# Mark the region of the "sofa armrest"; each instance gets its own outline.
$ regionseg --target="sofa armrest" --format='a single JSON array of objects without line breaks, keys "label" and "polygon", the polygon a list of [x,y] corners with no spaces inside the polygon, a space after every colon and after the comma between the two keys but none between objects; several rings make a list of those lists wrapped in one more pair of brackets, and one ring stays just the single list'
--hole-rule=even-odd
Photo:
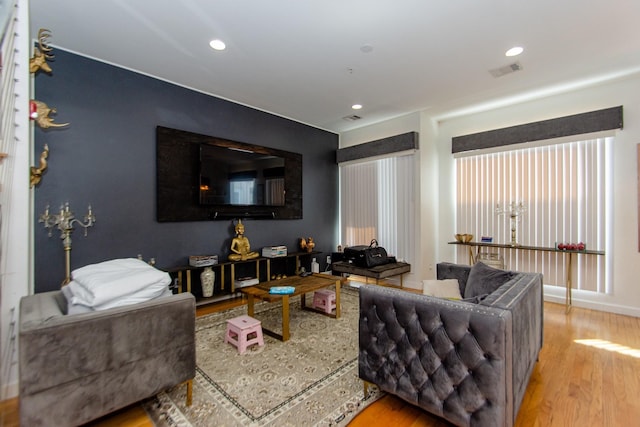
[{"label": "sofa armrest", "polygon": [[[19,337],[20,396],[38,393],[61,384],[66,384],[98,375],[103,372],[115,371],[127,365],[142,361],[171,357],[175,359],[176,375],[184,381],[195,376],[195,298],[189,293],[168,296],[137,304],[101,311],[64,316],[57,300],[62,292],[54,291],[22,297],[20,304]],[[159,383],[158,389],[166,385]]]},{"label": "sofa armrest", "polygon": [[514,364],[513,368],[515,413],[518,411],[543,344],[544,327],[543,276],[538,273],[524,273],[520,272],[511,280],[503,285],[483,300],[480,304],[508,310],[513,313],[513,330],[514,352]]},{"label": "sofa armrest", "polygon": [[510,311],[463,302],[450,301],[392,289],[372,286],[360,288],[359,353],[359,377],[377,386],[460,426],[510,425],[513,419],[513,407],[511,387],[512,340]]}]

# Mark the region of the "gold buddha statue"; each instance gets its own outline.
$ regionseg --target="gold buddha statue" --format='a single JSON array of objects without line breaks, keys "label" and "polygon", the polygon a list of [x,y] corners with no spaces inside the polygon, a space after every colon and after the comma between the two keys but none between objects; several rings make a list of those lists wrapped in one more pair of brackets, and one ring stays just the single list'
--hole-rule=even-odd
[{"label": "gold buddha statue", "polygon": [[236,261],[242,261],[257,258],[260,253],[250,250],[250,243],[248,238],[244,234],[244,226],[239,219],[235,227],[235,231],[236,235],[232,240],[230,248],[232,252],[228,257],[229,260]]}]

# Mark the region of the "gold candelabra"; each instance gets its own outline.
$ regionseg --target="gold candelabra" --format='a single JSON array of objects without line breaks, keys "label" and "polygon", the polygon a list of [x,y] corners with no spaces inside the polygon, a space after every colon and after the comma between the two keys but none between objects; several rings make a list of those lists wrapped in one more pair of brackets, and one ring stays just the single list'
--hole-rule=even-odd
[{"label": "gold candelabra", "polygon": [[516,237],[517,231],[517,223],[520,222],[522,214],[528,210],[524,205],[522,201],[519,202],[511,202],[509,205],[501,207],[499,203],[496,206],[495,213],[498,215],[507,215],[510,217],[511,235],[511,245],[516,246],[518,245]]},{"label": "gold candelabra", "polygon": [[88,212],[83,221],[76,219],[73,213],[70,209],[69,203],[67,202],[60,207],[60,211],[56,214],[50,214],[49,209],[49,205],[46,206],[45,211],[39,218],[39,222],[44,224],[44,226],[48,231],[48,236],[51,237],[54,228],[60,229],[60,237],[62,241],[65,253],[65,278],[61,285],[63,286],[71,282],[70,273],[70,259],[71,245],[72,241],[70,236],[73,231],[74,223],[84,228],[84,236],[87,237],[87,228],[93,226],[96,220],[95,216],[92,211],[91,205],[88,206]]}]

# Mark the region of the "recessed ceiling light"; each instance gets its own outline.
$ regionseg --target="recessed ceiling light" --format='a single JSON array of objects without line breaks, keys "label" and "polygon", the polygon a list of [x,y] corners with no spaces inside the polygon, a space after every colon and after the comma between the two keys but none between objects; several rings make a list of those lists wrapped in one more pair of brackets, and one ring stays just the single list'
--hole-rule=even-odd
[{"label": "recessed ceiling light", "polygon": [[523,48],[519,46],[516,46],[506,51],[505,56],[510,57],[516,56],[521,54],[522,53],[524,49]]},{"label": "recessed ceiling light", "polygon": [[217,39],[214,39],[209,42],[210,47],[216,50],[220,51],[225,49],[226,48],[226,44],[221,40]]},{"label": "recessed ceiling light", "polygon": [[363,109],[361,108],[364,107],[360,104],[353,104],[351,108],[355,110]]}]

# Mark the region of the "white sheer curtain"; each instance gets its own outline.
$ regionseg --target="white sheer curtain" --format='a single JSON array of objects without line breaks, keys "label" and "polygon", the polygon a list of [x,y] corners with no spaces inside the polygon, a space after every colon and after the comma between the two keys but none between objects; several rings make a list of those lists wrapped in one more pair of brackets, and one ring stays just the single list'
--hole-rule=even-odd
[{"label": "white sheer curtain", "polygon": [[[511,150],[502,152],[472,155],[456,158],[457,188],[457,232],[472,233],[478,241],[482,235],[492,236],[495,243],[507,243],[511,241],[509,215],[496,215],[495,208],[498,203],[502,206],[521,201],[528,208],[517,226],[517,243],[530,246],[553,247],[558,243],[586,243],[587,249],[605,251],[607,244],[607,187],[609,171],[607,160],[613,137]],[[565,285],[568,257],[561,253],[506,249],[498,251],[502,254],[508,269],[543,272],[545,284]],[[581,255],[574,257],[572,268],[572,288],[606,293],[605,255]],[[467,255],[461,250],[459,257]]]},{"label": "white sheer curtain", "polygon": [[341,240],[343,245],[350,246],[368,244],[374,238],[386,249],[388,253],[411,263],[415,245],[415,204],[414,200],[415,190],[415,155],[404,155],[371,161],[340,166]]}]

